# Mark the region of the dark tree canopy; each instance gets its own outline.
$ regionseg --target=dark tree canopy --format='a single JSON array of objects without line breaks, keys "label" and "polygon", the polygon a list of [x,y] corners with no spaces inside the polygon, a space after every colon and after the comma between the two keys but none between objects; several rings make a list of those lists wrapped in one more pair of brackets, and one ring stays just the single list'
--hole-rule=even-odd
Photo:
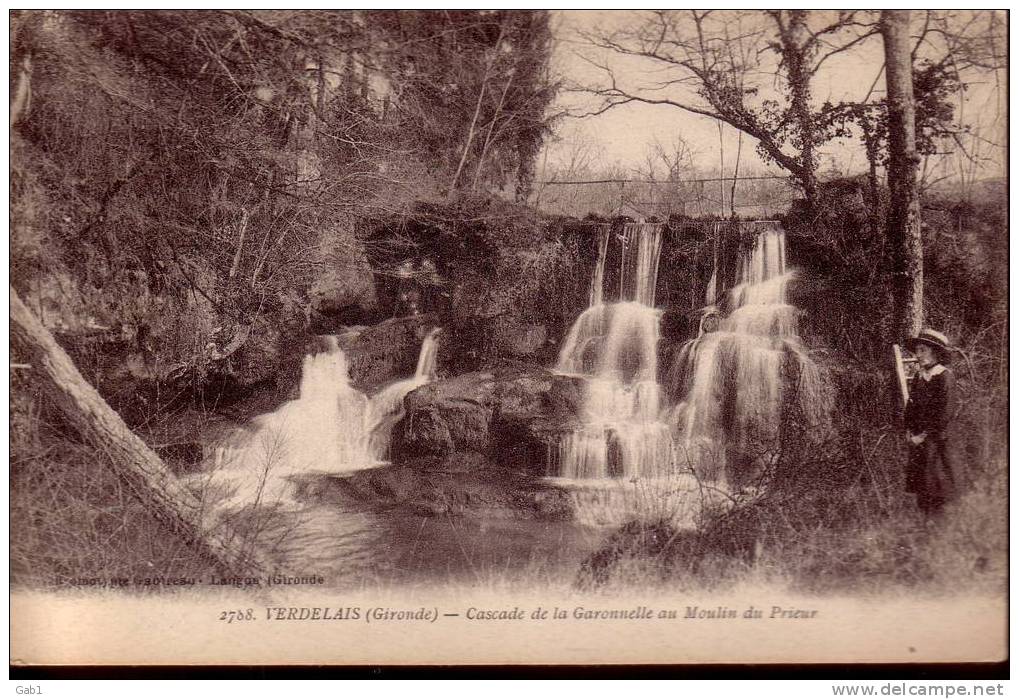
[{"label": "dark tree canopy", "polygon": [[549,75],[550,35],[547,12],[249,11],[22,11],[12,15],[12,91],[21,84],[29,97],[19,115],[12,144],[13,279],[24,285],[34,276],[68,272],[86,290],[121,287],[122,295],[97,294],[103,309],[93,309],[99,324],[123,323],[152,315],[151,304],[180,307],[162,314],[175,332],[202,307],[209,319],[175,360],[201,364],[210,337],[274,317],[301,318],[304,290],[322,265],[364,265],[354,228],[361,217],[404,211],[416,201],[443,198],[452,190],[528,192],[536,156],[549,129],[548,108],[557,90]]}]

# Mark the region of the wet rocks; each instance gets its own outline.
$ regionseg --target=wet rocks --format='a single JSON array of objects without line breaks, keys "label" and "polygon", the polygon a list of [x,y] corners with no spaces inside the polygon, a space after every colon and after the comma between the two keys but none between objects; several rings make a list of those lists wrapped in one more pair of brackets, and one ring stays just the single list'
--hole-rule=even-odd
[{"label": "wet rocks", "polygon": [[394,431],[393,452],[398,461],[427,456],[445,457],[462,452],[482,453],[496,463],[535,473],[543,472],[548,448],[556,442],[557,434],[568,430],[575,420],[582,402],[582,388],[578,380],[555,375],[545,368],[519,362],[509,362],[483,371],[473,372],[423,386],[407,395],[405,402],[406,416]]},{"label": "wet rocks", "polygon": [[[298,364],[297,359],[288,350],[286,337],[290,334],[262,320],[249,330],[239,329],[229,333],[230,339],[224,343],[228,350],[235,337],[240,343],[239,348],[231,355],[227,355],[217,365],[220,371],[232,378],[237,385],[239,395],[243,397],[247,388],[268,383],[275,383],[287,364]],[[285,330],[293,331],[292,327]]]},{"label": "wet rocks", "polygon": [[404,404],[407,414],[403,422],[397,428],[398,433],[393,448],[400,457],[411,458],[418,456],[445,456],[458,451],[487,451],[490,445],[490,425],[493,419],[494,376],[486,373],[473,373],[445,381],[431,390],[413,392],[405,397]]},{"label": "wet rocks", "polygon": [[342,235],[336,240],[324,242],[321,253],[323,261],[322,268],[308,289],[308,297],[310,304],[310,323],[318,332],[329,333],[341,326],[368,321],[373,318],[378,308],[378,302],[372,270],[363,251],[355,241]]},{"label": "wet rocks", "polygon": [[394,380],[411,376],[415,371],[422,343],[428,332],[437,325],[437,318],[430,313],[389,319],[373,326],[339,336],[338,340],[348,359],[351,383],[356,389],[369,393]]},{"label": "wet rocks", "polygon": [[337,497],[374,507],[402,506],[417,514],[496,517],[565,521],[573,517],[573,505],[567,493],[543,480],[548,449],[575,420],[582,400],[582,387],[577,379],[559,376],[540,366],[512,362],[424,385],[404,398],[405,417],[394,429],[391,451],[394,464],[345,476],[338,476],[319,486],[323,497]]},{"label": "wet rocks", "polygon": [[533,358],[543,350],[546,344],[548,332],[545,325],[525,322],[518,318],[511,316],[501,316],[490,323],[489,333],[495,350],[499,355],[517,358]]}]

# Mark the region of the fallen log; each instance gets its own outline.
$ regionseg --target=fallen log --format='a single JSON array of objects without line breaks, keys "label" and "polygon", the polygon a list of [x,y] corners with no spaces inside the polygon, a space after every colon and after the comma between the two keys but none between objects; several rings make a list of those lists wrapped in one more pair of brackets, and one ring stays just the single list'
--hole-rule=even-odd
[{"label": "fallen log", "polygon": [[80,434],[105,454],[116,473],[147,510],[197,550],[225,574],[254,575],[270,572],[271,566],[244,538],[221,522],[179,480],[165,465],[157,454],[136,435],[79,372],[70,358],[49,332],[31,312],[10,286],[10,316],[12,337],[26,353],[41,387]]}]

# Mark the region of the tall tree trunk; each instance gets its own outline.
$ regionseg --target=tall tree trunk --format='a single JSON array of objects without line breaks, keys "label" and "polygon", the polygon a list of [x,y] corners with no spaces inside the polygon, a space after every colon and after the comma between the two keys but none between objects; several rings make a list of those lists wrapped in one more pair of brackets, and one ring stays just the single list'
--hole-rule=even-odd
[{"label": "tall tree trunk", "polygon": [[921,329],[923,321],[923,255],[917,175],[919,160],[915,140],[915,109],[912,80],[911,45],[909,33],[909,10],[884,10],[880,22],[886,60],[889,153],[888,174],[890,204],[887,220],[887,232],[893,263],[896,330],[901,336],[915,335]]},{"label": "tall tree trunk", "polygon": [[269,568],[256,552],[249,550],[242,539],[213,522],[207,509],[166,467],[161,460],[124,422],[77,370],[72,361],[47,330],[23,303],[14,288],[10,286],[10,316],[12,336],[29,355],[31,364],[42,387],[73,426],[107,456],[117,475],[150,512],[203,554],[224,573],[242,575],[269,572]]},{"label": "tall tree trunk", "polygon": [[817,176],[816,149],[817,135],[810,104],[811,98],[810,46],[810,33],[807,23],[807,10],[789,10],[789,22],[784,27],[781,34],[783,60],[787,66],[787,75],[790,92],[790,105],[800,143],[799,161],[801,172],[798,178],[804,191],[809,211],[813,213],[816,209],[818,193]]}]

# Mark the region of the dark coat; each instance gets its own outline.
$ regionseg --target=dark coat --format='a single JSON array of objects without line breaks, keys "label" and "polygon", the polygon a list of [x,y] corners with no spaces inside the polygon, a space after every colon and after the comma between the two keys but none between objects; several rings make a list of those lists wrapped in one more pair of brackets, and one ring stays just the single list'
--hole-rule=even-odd
[{"label": "dark coat", "polygon": [[905,414],[905,424],[908,431],[915,435],[926,433],[926,439],[919,445],[910,445],[906,477],[906,490],[917,495],[918,506],[926,513],[935,512],[957,495],[962,483],[957,467],[952,430],[956,407],[955,377],[951,370],[947,369],[927,379],[918,373],[910,382],[910,395]]},{"label": "dark coat", "polygon": [[948,368],[926,381],[919,372],[914,376],[910,384],[910,396],[905,413],[905,424],[907,429],[914,434],[927,433],[929,437],[947,438],[955,412],[956,394],[954,373]]}]

